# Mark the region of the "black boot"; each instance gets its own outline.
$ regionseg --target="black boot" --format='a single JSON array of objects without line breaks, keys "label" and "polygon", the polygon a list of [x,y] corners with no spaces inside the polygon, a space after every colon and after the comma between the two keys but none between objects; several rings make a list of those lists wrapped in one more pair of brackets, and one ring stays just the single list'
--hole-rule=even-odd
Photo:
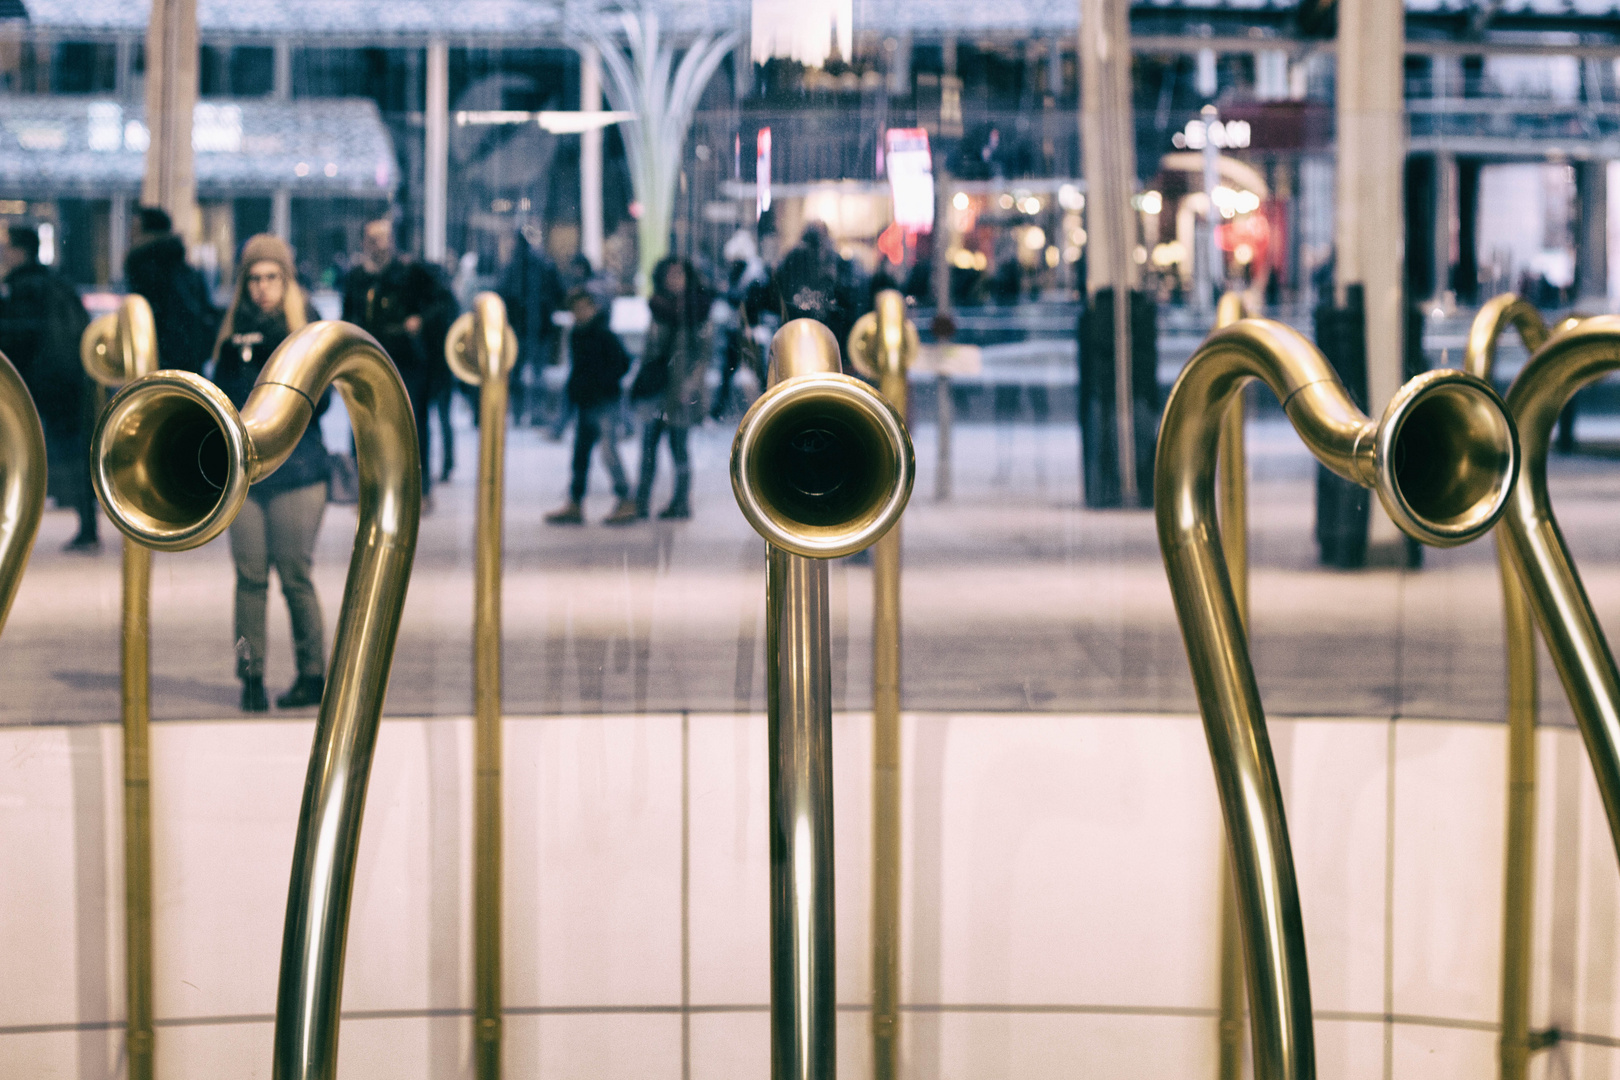
[{"label": "black boot", "polygon": [[317,675],[299,675],[287,692],[276,699],[277,708],[290,709],[317,706],[321,703],[324,690],[324,677]]},{"label": "black boot", "polygon": [[268,712],[269,706],[267,694],[262,676],[258,675],[245,675],[241,677],[242,687],[240,706],[242,712]]}]

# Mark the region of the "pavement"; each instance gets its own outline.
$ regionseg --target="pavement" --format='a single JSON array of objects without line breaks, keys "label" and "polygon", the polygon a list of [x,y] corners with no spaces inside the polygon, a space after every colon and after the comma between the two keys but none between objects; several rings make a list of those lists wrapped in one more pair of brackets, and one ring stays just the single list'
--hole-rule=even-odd
[{"label": "pavement", "polygon": [[[1063,713],[1192,712],[1196,706],[1150,511],[1089,511],[1079,506],[1079,445],[1073,423],[960,424],[954,433],[953,498],[936,502],[936,438],[931,422],[916,430],[917,488],[904,520],[904,694],[908,709]],[[737,510],[726,478],[732,426],[711,424],[693,433],[694,519],[612,529],[595,524],[611,507],[605,474],[594,474],[585,527],[547,527],[540,518],[563,499],[570,447],[531,428],[510,436],[505,549],[505,704],[513,715],[763,710],[764,550]],[[1314,464],[1284,420],[1263,415],[1250,426],[1253,654],[1265,703],[1278,716],[1416,716],[1500,721],[1504,708],[1499,588],[1489,542],[1429,554],[1423,569],[1324,570],[1316,566],[1311,538]],[[100,556],[64,555],[72,515],[51,510],[0,644],[7,685],[0,725],[104,723],[118,716],[119,563],[116,533],[107,525]],[[467,715],[470,711],[475,432],[458,403],[457,469],[424,521],[386,706],[389,716]],[[224,538],[196,551],[155,555],[152,609],[152,710],[156,721],[236,718],[231,626],[232,568]],[[1620,531],[1613,526],[1620,465],[1598,451],[1552,461],[1553,500],[1601,617],[1620,611]],[[835,709],[863,709],[870,699],[871,570],[847,558],[830,569]],[[331,634],[339,604],[356,522],[353,507],[331,505],[319,538],[315,576]],[[268,680],[274,693],[294,677],[284,604],[272,596]],[[1541,694],[1548,722],[1569,722],[1557,681],[1546,662]],[[1620,423],[1583,418],[1583,439],[1620,438]],[[670,483],[666,458],[654,509]]]}]

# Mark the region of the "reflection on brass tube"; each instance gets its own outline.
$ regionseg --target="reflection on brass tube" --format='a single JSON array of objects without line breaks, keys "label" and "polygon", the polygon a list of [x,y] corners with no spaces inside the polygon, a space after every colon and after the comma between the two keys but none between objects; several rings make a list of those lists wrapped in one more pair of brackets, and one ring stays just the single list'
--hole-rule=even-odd
[{"label": "reflection on brass tube", "polygon": [[745,518],[767,541],[767,680],[771,873],[772,1071],[773,1080],[830,1080],[835,1074],[834,928],[831,745],[831,683],[826,560],[866,548],[891,528],[905,508],[915,475],[912,447],[901,417],[884,399],[860,381],[840,374],[838,344],[830,331],[811,319],[785,323],[773,340],[768,389],[741,420],[731,453],[732,488]]},{"label": "reflection on brass tube", "polygon": [[1215,497],[1216,452],[1222,424],[1234,398],[1250,379],[1261,379],[1276,393],[1302,439],[1320,461],[1345,478],[1376,490],[1389,515],[1410,535],[1440,547],[1464,543],[1486,532],[1503,512],[1519,457],[1512,421],[1496,393],[1472,376],[1453,371],[1425,372],[1402,387],[1376,423],[1357,410],[1322,355],[1295,331],[1279,323],[1249,318],[1212,334],[1185,367],[1167,401],[1158,444],[1154,502],[1160,543],[1206,729],[1225,822],[1247,965],[1254,1067],[1258,1080],[1311,1080],[1314,1076],[1314,1044],[1303,926],[1282,800],[1248,648],[1225,559],[1219,546]]},{"label": "reflection on brass tube", "polygon": [[4,626],[32,549],[43,512],[46,495],[46,461],[43,429],[31,396],[10,360],[0,353],[0,627]]},{"label": "reflection on brass tube", "polygon": [[[872,546],[874,598],[873,629],[872,938],[872,1007],[873,1073],[875,1080],[894,1080],[898,1073],[900,968],[901,842],[900,729],[901,689],[900,594],[901,526],[898,521]],[[907,414],[907,368],[917,354],[919,338],[915,325],[906,317],[904,296],[896,290],[884,290],[875,297],[874,310],[857,320],[849,339],[849,358],[862,376],[879,381],[880,390],[901,417]]]},{"label": "reflection on brass tube", "polygon": [[[1505,836],[1499,1060],[1501,1080],[1526,1080],[1530,1053],[1531,921],[1533,907],[1536,798],[1537,658],[1533,615],[1501,537],[1496,544],[1503,595],[1508,700],[1507,803]],[[1464,370],[1488,382],[1492,379],[1497,341],[1509,325],[1516,328],[1528,352],[1534,353],[1549,337],[1545,322],[1535,307],[1509,293],[1484,303],[1473,321],[1465,348]]]},{"label": "reflection on brass tube", "polygon": [[272,1074],[278,1080],[330,1080],[335,1076],[344,948],[366,786],[416,542],[421,494],[414,419],[401,379],[385,352],[369,335],[347,323],[317,322],[293,334],[270,356],[240,414],[213,383],[184,371],[160,371],[135,381],[112,399],[96,427],[91,469],[98,497],[118,528],[134,540],[158,550],[182,550],[202,545],[226,530],[246,499],[249,485],[275,471],[293,451],[328,386],[337,385],[347,407],[356,443],[359,485],[356,541],[338,621],[327,690],[321,702],[294,848],[277,998]]},{"label": "reflection on brass tube", "polygon": [[[125,536],[122,555],[121,697],[124,803],[124,848],[128,1080],[151,1080],[155,1069],[155,1034],[153,1024],[153,971],[149,735],[150,699],[150,549]],[[88,375],[102,387],[119,388],[159,368],[152,310],[143,296],[125,295],[116,311],[93,319],[80,338],[81,363]]]},{"label": "reflection on brass tube", "polygon": [[476,778],[474,792],[474,907],[475,1064],[479,1080],[499,1078],[502,1064],[501,928],[502,910],[502,774],[501,597],[505,445],[509,377],[518,351],[501,298],[485,291],[475,297],[472,310],[459,317],[450,329],[445,348],[450,368],[461,381],[480,387],[480,449],[475,552],[474,696],[475,706],[474,753]]},{"label": "reflection on brass tube", "polygon": [[[1219,447],[1220,533],[1240,622],[1247,629],[1249,606],[1247,550],[1247,469],[1245,444],[1246,394],[1236,394],[1222,422]],[[1220,896],[1218,1068],[1219,1080],[1238,1080],[1242,1076],[1245,992],[1242,968],[1243,953],[1230,860],[1220,859]],[[1223,294],[1216,309],[1215,329],[1230,326],[1250,315],[1244,295],[1236,290]]]},{"label": "reflection on brass tube", "polygon": [[[1613,842],[1620,851],[1620,674],[1552,511],[1547,485],[1547,461],[1553,428],[1562,409],[1580,388],[1620,368],[1620,316],[1597,316],[1572,325],[1566,322],[1531,358],[1506,395],[1521,434],[1525,465],[1504,519],[1505,546],[1547,645],[1578,723],[1604,805]],[[1526,1055],[1539,1042],[1527,1032]]]}]

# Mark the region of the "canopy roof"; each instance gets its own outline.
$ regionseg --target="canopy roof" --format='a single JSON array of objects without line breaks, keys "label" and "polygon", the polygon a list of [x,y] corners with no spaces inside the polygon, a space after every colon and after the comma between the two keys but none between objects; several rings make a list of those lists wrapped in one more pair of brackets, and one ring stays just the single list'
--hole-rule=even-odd
[{"label": "canopy roof", "polygon": [[[563,43],[568,20],[620,6],[612,0],[197,0],[199,27],[204,37],[243,40],[286,38],[306,42],[319,38],[337,43],[404,44],[432,39],[538,45]],[[888,33],[1017,33],[1040,36],[1077,31],[1079,0],[853,0],[855,29]],[[0,0],[0,24],[26,25],[55,34],[113,35],[145,32],[151,0]],[[1590,20],[1620,16],[1620,0],[1406,0],[1407,10],[1415,15],[1468,15],[1480,25],[1505,19]],[[668,26],[680,30],[746,25],[751,0],[634,0],[625,6],[655,8]],[[1139,14],[1292,13],[1301,0],[1134,0],[1133,9]]]},{"label": "canopy roof", "polygon": [[[284,187],[297,196],[390,198],[398,183],[398,167],[392,139],[373,101],[362,98],[288,100],[207,98],[199,102],[192,127],[198,192],[205,196],[264,195]],[[147,140],[143,107],[103,98],[55,96],[8,97],[0,123],[0,192],[19,197],[137,194],[142,181]]]}]

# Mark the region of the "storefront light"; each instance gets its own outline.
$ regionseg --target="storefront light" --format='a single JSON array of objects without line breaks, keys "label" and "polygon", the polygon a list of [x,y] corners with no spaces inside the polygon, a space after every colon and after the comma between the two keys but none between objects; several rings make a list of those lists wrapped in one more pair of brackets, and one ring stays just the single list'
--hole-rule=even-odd
[{"label": "storefront light", "polygon": [[1064,184],[1059,187],[1057,196],[1059,204],[1066,211],[1079,211],[1083,209],[1085,204],[1084,196],[1077,187],[1071,184]]},{"label": "storefront light", "polygon": [[1044,232],[1039,226],[1030,226],[1024,232],[1024,246],[1031,251],[1038,251],[1046,246],[1046,237]]},{"label": "storefront light", "polygon": [[966,211],[970,204],[969,196],[964,192],[959,191],[952,197],[952,205],[955,210],[960,211]]},{"label": "storefront light", "polygon": [[1014,197],[1010,194],[1004,193],[998,197],[998,204],[1002,210],[1010,210],[1014,208],[1015,204]]},{"label": "storefront light", "polygon": [[1033,196],[1028,196],[1019,202],[1019,208],[1024,214],[1033,216],[1039,213],[1041,209],[1041,203],[1039,199]]},{"label": "storefront light", "polygon": [[1150,190],[1141,194],[1139,198],[1139,207],[1144,214],[1157,215],[1162,211],[1162,196],[1158,191]]}]

